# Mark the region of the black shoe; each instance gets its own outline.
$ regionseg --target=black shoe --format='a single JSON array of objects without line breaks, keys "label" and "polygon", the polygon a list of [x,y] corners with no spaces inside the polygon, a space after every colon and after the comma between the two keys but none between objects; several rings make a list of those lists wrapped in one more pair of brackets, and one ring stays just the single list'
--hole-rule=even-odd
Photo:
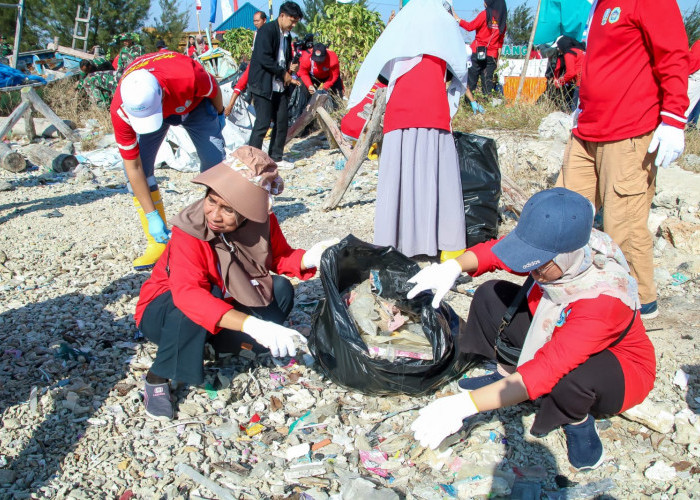
[{"label": "black shoe", "polygon": [[592,415],[588,415],[586,420],[582,423],[577,425],[571,424],[567,424],[563,426],[567,441],[568,457],[572,466],[578,470],[591,470],[600,466],[604,459],[604,455],[602,443],[598,435],[595,423],[595,419]]}]

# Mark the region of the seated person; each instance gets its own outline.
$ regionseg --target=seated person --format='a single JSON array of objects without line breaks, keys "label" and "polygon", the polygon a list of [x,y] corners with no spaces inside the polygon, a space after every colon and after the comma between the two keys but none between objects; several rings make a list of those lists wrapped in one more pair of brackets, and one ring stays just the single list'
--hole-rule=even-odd
[{"label": "seated person", "polygon": [[146,414],[161,421],[174,418],[168,382],[174,380],[191,384],[202,384],[204,343],[210,343],[216,352],[239,352],[243,343],[251,344],[256,351],[270,350],[274,357],[296,354],[294,340],[306,341],[298,332],[282,326],[292,309],[294,300],[294,287],[282,274],[305,280],[313,277],[320,262],[322,252],[335,241],[320,242],[308,251],[292,249],[287,242],[274,215],[269,212],[270,195],[280,193],[285,185],[277,173],[277,166],[266,153],[244,145],[234,152],[228,159],[194,178],[193,182],[207,186],[205,197],[184,209],[174,220],[171,239],[149,278],[142,286],[134,319],[144,336],[158,345],[157,355],[146,377],[144,401]]},{"label": "seated person", "polygon": [[[423,409],[411,428],[422,445],[437,448],[444,438],[471,424],[469,417],[479,413],[542,398],[530,433],[541,436],[561,426],[566,436],[569,462],[577,469],[591,469],[600,465],[604,457],[602,444],[596,430],[595,417],[618,414],[642,402],[653,388],[656,370],[654,350],[641,319],[637,285],[620,249],[607,234],[592,229],[594,210],[585,197],[563,188],[555,188],[535,194],[525,205],[517,226],[510,234],[499,240],[476,245],[458,258],[425,268],[409,280],[417,285],[407,294],[410,299],[423,290],[436,289],[433,307],[438,307],[440,301],[463,270],[474,276],[499,269],[532,276],[523,287],[503,280],[488,281],[478,288],[471,304],[465,332],[459,339],[459,350],[498,361],[498,371],[486,376],[460,380],[461,394],[440,398]],[[507,321],[506,310],[513,316]]]},{"label": "seated person", "polygon": [[318,90],[324,90],[334,94],[339,98],[342,98],[344,89],[342,80],[340,76],[338,56],[332,51],[327,49],[325,45],[321,43],[315,43],[311,52],[304,51],[300,57],[298,75],[308,93],[312,95]]}]

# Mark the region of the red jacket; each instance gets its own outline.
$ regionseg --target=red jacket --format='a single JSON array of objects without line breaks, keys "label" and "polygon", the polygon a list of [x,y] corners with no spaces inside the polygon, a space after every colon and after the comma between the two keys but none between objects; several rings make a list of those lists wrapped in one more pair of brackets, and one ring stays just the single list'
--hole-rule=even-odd
[{"label": "red jacket", "polygon": [[[171,291],[174,304],[180,310],[191,320],[214,335],[221,330],[216,325],[224,314],[233,308],[232,302],[236,298],[218,299],[211,294],[212,284],[225,292],[225,287],[219,268],[219,261],[213,248],[209,243],[191,236],[175,226],[172,230],[172,236],[163,254],[156,264],[149,279],[142,285],[134,317],[136,324],[139,325],[145,310],[151,301],[163,293]],[[294,250],[288,245],[275,216],[270,214],[270,237],[273,259],[272,272],[296,277],[305,280],[315,276],[316,269],[300,271],[301,261],[305,251],[301,249]],[[169,261],[170,277],[165,270]]]},{"label": "red jacket", "polygon": [[503,45],[506,29],[500,34],[497,21],[494,17],[489,28],[487,21],[486,10],[480,12],[473,21],[468,22],[463,19],[459,22],[460,27],[467,31],[476,31],[475,39],[471,45],[472,53],[476,55],[478,46],[487,46],[487,56],[498,59],[500,51]]},{"label": "red jacket", "polygon": [[446,62],[436,57],[428,55],[423,55],[422,59],[417,65],[397,79],[386,106],[384,121],[384,134],[393,130],[411,128],[432,128],[451,131],[451,119],[445,81],[446,71]]},{"label": "red jacket", "polygon": [[[565,323],[554,329],[551,340],[539,349],[532,360],[522,364],[517,371],[521,374],[531,401],[550,392],[561,379],[592,356],[604,350],[619,338],[630,322],[632,315],[630,308],[616,298],[602,295],[594,299],[580,300],[568,305]],[[621,364],[625,382],[625,394],[621,412],[641,403],[653,388],[656,371],[654,348],[646,333],[639,313],[626,336],[617,345],[608,348]],[[498,269],[512,272],[490,249],[499,240],[494,240],[469,248],[478,258],[478,270],[470,275],[475,276]],[[534,314],[542,295],[542,289],[535,283],[527,298],[530,311]]]},{"label": "red jacket", "polygon": [[340,76],[339,67],[339,63],[337,55],[332,50],[327,50],[327,55],[325,61],[318,63],[311,59],[311,53],[306,51],[302,55],[299,62],[299,69],[297,73],[299,77],[307,88],[313,84],[311,77],[312,76],[316,79],[324,82],[323,89],[328,90],[334,85]]},{"label": "red jacket", "polygon": [[565,72],[562,76],[561,73],[561,62],[558,57],[557,62],[554,72],[555,80],[554,82],[555,86],[560,87],[567,83],[572,83],[576,85],[579,85],[585,57],[585,52],[577,48],[572,48],[573,54],[568,52],[564,54]]},{"label": "red jacket", "polygon": [[[218,89],[218,85],[214,77],[207,72],[199,63],[182,54],[171,52],[158,52],[140,57],[133,61],[126,70],[124,76],[135,70],[144,69],[149,70],[158,81],[163,90],[163,103],[162,107],[163,119],[175,114],[180,115],[188,114],[205,98],[212,98],[216,96]],[[139,156],[140,152],[136,133],[130,125],[128,117],[122,108],[121,87],[121,82],[116,91],[110,108],[110,112],[116,140],[122,159],[135,159]]]},{"label": "red jacket", "polygon": [[244,72],[239,79],[234,87],[233,91],[240,95],[246,89],[248,81],[250,64],[248,64]]},{"label": "red jacket", "polygon": [[689,74],[692,74],[700,70],[700,39],[693,44],[690,50],[689,63]]},{"label": "red jacket", "polygon": [[688,42],[680,10],[675,0],[599,0],[591,21],[580,89],[580,112],[577,127],[573,132],[580,139],[588,141],[616,141],[640,136],[653,131],[661,122],[684,129],[686,121],[685,113],[689,105],[687,93],[688,73]]}]

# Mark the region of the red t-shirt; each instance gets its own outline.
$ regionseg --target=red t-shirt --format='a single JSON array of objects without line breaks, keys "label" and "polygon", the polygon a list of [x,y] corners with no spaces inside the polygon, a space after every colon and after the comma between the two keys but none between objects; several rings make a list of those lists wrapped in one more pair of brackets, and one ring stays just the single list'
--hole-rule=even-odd
[{"label": "red t-shirt", "polygon": [[[214,77],[208,73],[200,64],[184,55],[173,52],[159,52],[137,58],[125,71],[124,76],[137,69],[145,69],[151,72],[163,89],[163,118],[173,115],[184,115],[190,112],[205,98],[213,98],[217,93],[218,85]],[[110,110],[116,141],[123,159],[136,159],[140,152],[137,139],[137,135],[129,123],[128,117],[122,108],[121,87],[121,81],[113,98]]]},{"label": "red t-shirt", "polygon": [[[187,317],[214,335],[221,329],[216,325],[224,314],[233,308],[232,302],[236,298],[218,299],[211,294],[212,285],[216,285],[222,291],[226,290],[220,271],[218,258],[213,248],[208,242],[197,239],[174,226],[170,240],[165,250],[155,266],[149,279],[142,285],[134,316],[136,324],[140,325],[145,309],[155,298],[168,291],[172,292],[173,302]],[[305,250],[291,248],[285,239],[275,215],[270,214],[270,240],[273,259],[271,271],[277,274],[283,274],[305,280],[315,276],[316,269],[300,271],[301,263]],[[170,277],[165,270],[169,261]]]},{"label": "red t-shirt", "polygon": [[687,38],[680,10],[675,0],[599,0],[591,21],[580,87],[580,111],[577,127],[572,132],[584,141],[616,141],[641,136],[655,129],[661,122],[684,129],[686,121],[685,113],[689,105],[687,93],[689,52]]},{"label": "red t-shirt", "polygon": [[397,79],[387,104],[384,119],[384,133],[399,129],[416,128],[431,128],[451,131],[451,119],[445,81],[446,69],[446,62],[436,57],[429,55],[423,55],[422,59],[417,65]]},{"label": "red t-shirt", "polygon": [[[647,335],[639,313],[635,319],[628,333],[617,345],[610,347],[630,323],[633,314],[630,308],[617,298],[602,295],[596,298],[576,301],[568,306],[564,324],[554,329],[551,340],[539,349],[532,360],[522,364],[517,370],[521,375],[529,396],[533,400],[550,392],[561,379],[592,356],[608,348],[620,363],[625,381],[625,393],[621,412],[642,402],[653,387],[656,371],[655,355],[653,346]],[[468,249],[476,254],[479,268],[470,275],[475,276],[498,269],[513,272],[490,250],[498,240],[493,240]],[[530,311],[534,314],[542,295],[542,289],[535,283],[527,298]]]},{"label": "red t-shirt", "polygon": [[474,20],[469,22],[462,19],[459,23],[460,27],[467,31],[476,31],[475,38],[471,45],[472,53],[477,54],[477,47],[482,46],[487,47],[487,56],[498,59],[500,50],[503,46],[506,29],[501,33],[498,27],[498,23],[496,19],[492,17],[491,26],[488,25],[486,12],[485,10],[480,12]]},{"label": "red t-shirt", "polygon": [[561,73],[561,66],[559,58],[554,71],[556,86],[562,86],[563,84],[571,82],[579,86],[583,66],[583,62],[585,58],[585,52],[577,48],[572,48],[573,54],[568,52],[564,55],[565,71],[563,75]]},{"label": "red t-shirt", "polygon": [[311,74],[316,79],[324,82],[323,88],[327,90],[333,86],[340,76],[339,67],[339,63],[337,55],[332,50],[327,50],[327,54],[326,58],[323,62],[319,63],[312,60],[310,52],[304,52],[300,58],[298,74],[299,77],[307,88],[312,85]]}]

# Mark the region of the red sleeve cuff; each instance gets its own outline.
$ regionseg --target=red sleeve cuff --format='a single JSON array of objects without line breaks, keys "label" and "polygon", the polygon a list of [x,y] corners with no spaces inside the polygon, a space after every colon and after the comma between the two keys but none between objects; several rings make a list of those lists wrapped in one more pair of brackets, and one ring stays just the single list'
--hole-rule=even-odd
[{"label": "red sleeve cuff", "polygon": [[687,120],[684,116],[680,116],[666,111],[661,111],[661,119],[663,123],[682,129],[686,127]]}]

